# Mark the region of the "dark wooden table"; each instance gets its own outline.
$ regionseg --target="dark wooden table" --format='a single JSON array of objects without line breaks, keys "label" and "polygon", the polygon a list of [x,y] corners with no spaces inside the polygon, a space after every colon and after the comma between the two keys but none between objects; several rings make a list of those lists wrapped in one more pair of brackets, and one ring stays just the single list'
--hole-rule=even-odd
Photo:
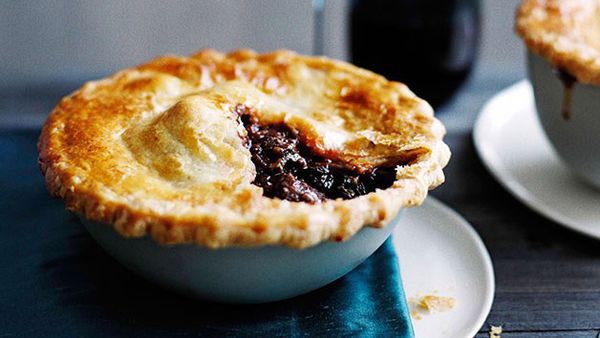
[{"label": "dark wooden table", "polygon": [[[532,337],[598,337],[600,330],[600,242],[575,233],[535,213],[519,202],[498,184],[483,166],[474,149],[471,137],[471,126],[482,104],[497,91],[519,79],[520,75],[507,75],[503,73],[483,73],[475,76],[453,103],[443,108],[439,114],[451,131],[446,139],[452,150],[453,156],[446,170],[447,182],[434,191],[434,195],[463,215],[474,227],[482,238],[492,256],[496,277],[496,293],[492,311],[477,337],[487,337],[488,325],[503,326],[503,338]],[[18,92],[0,97],[0,128],[39,128],[44,114],[50,110],[60,96],[75,87],[79,80],[71,84],[53,87],[55,92],[29,90],[23,93]]]},{"label": "dark wooden table", "polygon": [[598,337],[600,329],[600,243],[562,227],[528,209],[504,190],[486,170],[477,156],[469,133],[449,134],[447,140],[454,154],[446,171],[447,182],[432,194],[463,215],[473,226],[481,236],[491,255],[496,277],[496,294],[491,313],[477,337],[487,337],[489,325],[502,326],[504,332],[501,337]]}]

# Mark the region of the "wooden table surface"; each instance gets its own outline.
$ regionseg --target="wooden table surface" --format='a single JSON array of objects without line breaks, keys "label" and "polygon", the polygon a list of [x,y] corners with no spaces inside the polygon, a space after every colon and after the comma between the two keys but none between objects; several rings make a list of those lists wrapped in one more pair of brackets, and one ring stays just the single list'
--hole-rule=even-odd
[{"label": "wooden table surface", "polygon": [[490,253],[494,266],[496,281],[496,294],[490,315],[477,337],[487,337],[489,325],[503,326],[503,338],[530,337],[598,337],[600,330],[600,242],[569,230],[537,214],[516,200],[487,172],[477,155],[472,142],[470,132],[449,133],[446,139],[452,150],[453,156],[446,170],[446,183],[431,193],[463,215],[473,226],[481,236]]}]

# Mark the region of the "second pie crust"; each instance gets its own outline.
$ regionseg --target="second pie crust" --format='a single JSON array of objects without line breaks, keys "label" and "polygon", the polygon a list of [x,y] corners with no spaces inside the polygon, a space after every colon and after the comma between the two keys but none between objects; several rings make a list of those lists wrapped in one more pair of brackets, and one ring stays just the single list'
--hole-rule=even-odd
[{"label": "second pie crust", "polygon": [[518,9],[516,19],[516,31],[523,39],[529,50],[546,58],[555,68],[566,71],[575,77],[581,83],[600,85],[600,1],[596,0],[525,0]]}]

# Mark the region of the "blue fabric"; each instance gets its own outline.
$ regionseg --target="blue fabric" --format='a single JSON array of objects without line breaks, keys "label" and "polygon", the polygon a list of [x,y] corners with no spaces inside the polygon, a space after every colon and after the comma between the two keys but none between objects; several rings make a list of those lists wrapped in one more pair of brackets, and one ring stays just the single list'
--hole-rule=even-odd
[{"label": "blue fabric", "polygon": [[397,260],[391,242],[387,241],[375,254],[347,276],[315,292],[289,300],[270,304],[237,306],[214,304],[188,299],[159,289],[126,270],[104,253],[72,215],[64,211],[62,202],[48,197],[36,163],[37,154],[35,145],[38,132],[5,132],[0,132],[0,284],[0,336],[82,336],[91,337],[124,336],[159,336],[169,337],[181,335],[224,336],[281,336],[290,337],[313,336],[380,336],[413,337],[408,311],[400,281]]}]

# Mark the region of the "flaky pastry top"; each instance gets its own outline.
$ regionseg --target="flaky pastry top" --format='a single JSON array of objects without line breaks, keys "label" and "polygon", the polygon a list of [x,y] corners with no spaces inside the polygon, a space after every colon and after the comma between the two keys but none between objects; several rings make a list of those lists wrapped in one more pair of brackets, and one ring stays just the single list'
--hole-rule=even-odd
[{"label": "flaky pastry top", "polygon": [[[449,150],[442,140],[444,129],[427,103],[417,97],[404,85],[346,63],[322,57],[309,57],[282,50],[264,54],[242,49],[226,54],[204,49],[190,57],[165,56],[136,67],[121,71],[108,78],[90,82],[61,101],[48,118],[39,140],[39,163],[51,193],[64,199],[68,209],[90,220],[110,224],[122,235],[136,237],[148,234],[162,244],[195,243],[215,248],[236,245],[281,244],[298,248],[308,247],[325,240],[345,240],[364,226],[384,227],[401,208],[421,204],[429,189],[443,182],[442,169],[449,159]],[[250,108],[262,123],[283,123],[296,130],[315,152],[364,170],[403,157],[412,158],[411,163],[396,168],[396,180],[391,187],[351,199],[327,200],[321,203],[292,202],[263,196],[263,189],[251,183],[257,173],[249,151],[243,144],[244,130],[234,112],[237,105]]]},{"label": "flaky pastry top", "polygon": [[516,31],[523,39],[530,50],[546,58],[554,67],[566,71],[575,77],[581,83],[600,85],[600,0],[524,0],[517,12],[516,23]]}]

